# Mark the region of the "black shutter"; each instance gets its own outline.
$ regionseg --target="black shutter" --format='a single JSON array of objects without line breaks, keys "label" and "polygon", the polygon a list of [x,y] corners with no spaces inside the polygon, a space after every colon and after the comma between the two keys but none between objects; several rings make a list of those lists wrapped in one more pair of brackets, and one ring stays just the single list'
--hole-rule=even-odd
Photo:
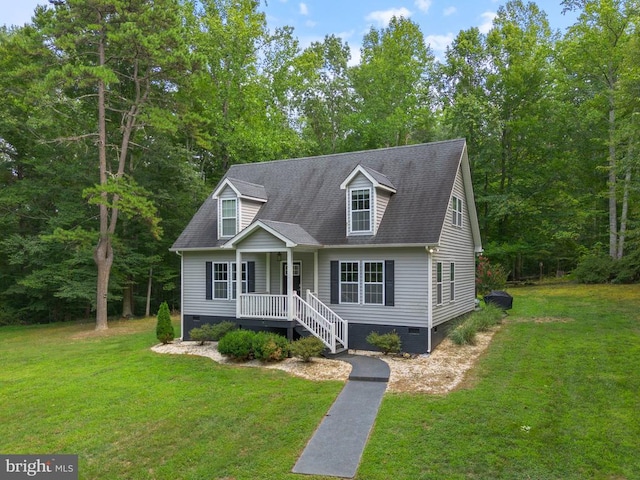
[{"label": "black shutter", "polygon": [[394,270],[394,260],[385,260],[385,306],[394,306],[395,302],[394,295],[395,297]]},{"label": "black shutter", "polygon": [[212,276],[213,278],[212,271],[212,262],[206,262],[206,299],[210,301],[213,297],[212,296]]},{"label": "black shutter", "polygon": [[330,261],[330,304],[339,304],[339,261]]},{"label": "black shutter", "polygon": [[251,261],[247,262],[247,293],[254,293],[255,291],[255,261]]}]

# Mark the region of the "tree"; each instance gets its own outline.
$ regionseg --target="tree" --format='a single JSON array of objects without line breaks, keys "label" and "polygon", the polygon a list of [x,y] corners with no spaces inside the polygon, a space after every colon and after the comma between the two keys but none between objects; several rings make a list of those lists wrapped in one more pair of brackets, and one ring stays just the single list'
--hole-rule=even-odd
[{"label": "tree", "polygon": [[631,71],[626,66],[626,54],[631,36],[638,19],[638,4],[632,0],[564,0],[562,4],[566,10],[580,11],[577,23],[570,28],[563,44],[563,52],[569,75],[574,75],[583,86],[590,90],[592,96],[583,104],[594,113],[599,111],[602,119],[592,133],[599,134],[599,142],[607,148],[601,152],[602,157],[607,159],[607,180],[609,254],[613,259],[622,257],[624,249],[624,231],[620,236],[620,230],[626,230],[626,215],[628,211],[628,196],[623,196],[623,218],[618,217],[618,191],[619,177],[628,175],[624,168],[621,169],[618,162],[621,155],[619,130],[622,123],[619,93],[621,80]]},{"label": "tree", "polygon": [[175,86],[177,67],[184,63],[180,8],[175,0],[152,1],[148,0],[55,0],[53,9],[37,11],[36,23],[47,36],[47,43],[60,60],[59,68],[52,70],[49,79],[52,83],[64,86],[66,96],[82,103],[87,102],[94,106],[94,117],[97,131],[88,131],[75,136],[72,140],[95,139],[99,177],[97,185],[86,189],[85,193],[91,203],[97,205],[99,210],[99,238],[94,253],[94,260],[97,267],[96,316],[96,329],[107,329],[107,301],[110,274],[114,259],[113,241],[120,213],[126,216],[140,215],[148,220],[156,237],[161,234],[155,209],[146,191],[138,186],[133,176],[126,172],[130,151],[134,147],[137,134],[148,124],[167,119],[162,109]]},{"label": "tree", "polygon": [[361,63],[351,69],[350,76],[355,95],[355,112],[352,117],[350,128],[353,132],[349,140],[349,150],[394,146],[425,141],[429,139],[433,123],[433,117],[429,90],[434,58],[424,41],[424,37],[417,25],[409,19],[393,17],[387,28],[379,30],[373,28],[364,36]]},{"label": "tree", "polygon": [[158,340],[164,344],[170,343],[174,338],[175,335],[173,326],[171,322],[171,318],[169,308],[167,302],[163,302],[160,306],[157,316],[156,336]]}]

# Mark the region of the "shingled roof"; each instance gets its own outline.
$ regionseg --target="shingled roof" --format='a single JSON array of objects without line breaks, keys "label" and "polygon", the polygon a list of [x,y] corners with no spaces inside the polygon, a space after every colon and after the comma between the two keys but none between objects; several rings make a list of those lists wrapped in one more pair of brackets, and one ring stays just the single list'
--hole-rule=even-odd
[{"label": "shingled roof", "polygon": [[[228,178],[234,185],[249,184],[263,187],[268,201],[263,204],[254,220],[272,221],[298,225],[314,239],[326,246],[409,244],[418,245],[436,245],[439,241],[456,175],[466,149],[464,138],[449,141],[286,160],[235,165],[231,167],[221,182]],[[376,174],[378,179],[393,186],[397,192],[392,195],[376,235],[347,237],[346,220],[346,194],[339,186],[358,165]],[[217,239],[217,200],[210,195],[173,245],[172,250],[220,248],[228,239]]]}]

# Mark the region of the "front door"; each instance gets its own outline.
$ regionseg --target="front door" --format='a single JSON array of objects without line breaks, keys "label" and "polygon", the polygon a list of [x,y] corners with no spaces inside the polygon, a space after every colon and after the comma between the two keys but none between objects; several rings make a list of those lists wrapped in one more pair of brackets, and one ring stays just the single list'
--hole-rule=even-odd
[{"label": "front door", "polygon": [[[293,262],[293,289],[299,296],[301,292],[301,261]],[[283,261],[282,266],[282,294],[285,295],[288,293],[287,290],[288,281],[287,276],[288,275],[287,268],[287,263]]]}]

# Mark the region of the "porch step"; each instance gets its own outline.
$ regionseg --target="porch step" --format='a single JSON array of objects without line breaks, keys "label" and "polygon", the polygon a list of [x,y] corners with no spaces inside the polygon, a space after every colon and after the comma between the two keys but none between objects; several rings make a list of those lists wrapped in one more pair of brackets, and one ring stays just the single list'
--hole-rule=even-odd
[{"label": "porch step", "polygon": [[340,348],[336,348],[336,352],[335,353],[331,353],[331,351],[327,348],[323,351],[322,356],[329,359],[333,359],[339,357],[344,356],[348,354],[348,349],[344,347],[338,347]]}]

